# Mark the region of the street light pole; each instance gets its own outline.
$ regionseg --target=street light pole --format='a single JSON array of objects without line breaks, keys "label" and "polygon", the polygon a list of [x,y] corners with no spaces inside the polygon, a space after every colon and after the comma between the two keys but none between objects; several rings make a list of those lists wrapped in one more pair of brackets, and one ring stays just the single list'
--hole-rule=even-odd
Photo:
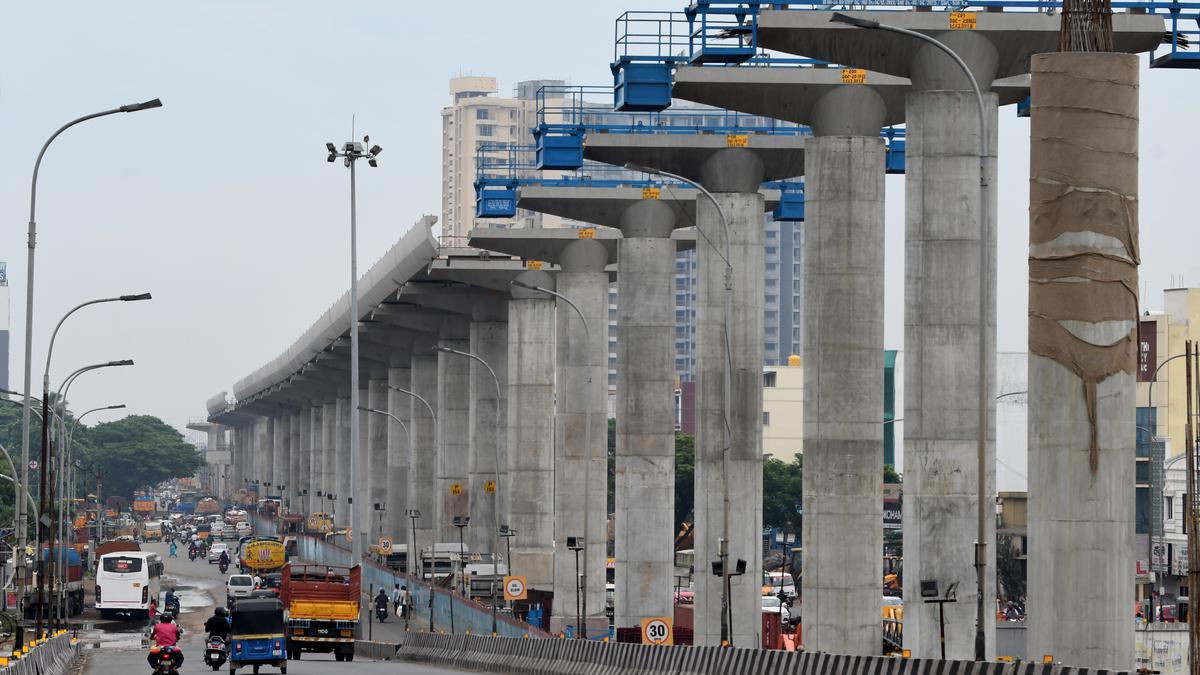
[{"label": "street light pole", "polygon": [[[592,373],[594,365],[589,358],[586,364],[586,383],[583,401],[585,412],[585,432],[584,437],[585,453],[584,482],[584,508],[583,537],[586,542],[592,542],[592,535],[590,531],[591,509],[591,466],[593,458],[593,451],[591,434],[592,426]],[[509,284],[546,294],[561,300],[573,309],[578,316],[584,329],[586,344],[591,345],[590,324],[577,304],[565,295],[550,289],[530,284],[514,279]],[[582,553],[584,572],[582,579],[582,617],[588,617],[587,598],[587,576],[591,569],[589,562],[589,549],[585,546]],[[580,623],[579,629],[580,637],[586,639],[587,635],[586,623]],[[508,574],[512,574],[510,558],[510,570]],[[580,555],[576,552],[577,561]]]},{"label": "street light pole", "polygon": [[[49,455],[48,431],[56,422],[52,419],[48,419],[50,411],[47,406],[49,395],[48,391],[42,399],[43,415],[42,433],[43,443],[41,452],[38,533],[38,559],[41,564],[42,573],[38,575],[38,610],[36,616],[36,634],[41,634],[43,615],[47,609],[48,593],[54,593],[54,579],[55,571],[54,560],[50,558],[56,546],[54,527],[54,517],[51,513],[52,500],[47,499],[47,478],[53,487],[55,476],[50,475],[50,463],[53,458]],[[135,363],[131,360],[122,360],[94,364],[77,369],[66,378],[57,390],[55,405],[60,422],[65,417],[66,409],[64,397],[70,386],[79,375],[93,370],[110,367],[130,366]],[[47,545],[47,560],[41,560],[41,546],[44,541]],[[58,620],[53,613],[47,619]],[[61,506],[57,515],[61,520],[62,512]]]},{"label": "street light pole", "polygon": [[991,281],[989,273],[990,227],[990,200],[987,161],[989,149],[989,133],[985,104],[977,80],[964,60],[949,46],[923,33],[841,13],[835,12],[830,21],[866,29],[877,29],[904,35],[923,41],[949,56],[967,77],[977,101],[980,133],[979,140],[979,192],[978,199],[980,208],[979,277],[978,359],[979,363],[977,399],[977,538],[975,544],[975,563],[977,591],[976,606],[975,661],[985,660],[985,608],[984,604],[986,567],[986,520],[987,516],[986,501],[986,452],[988,421],[988,373],[987,306]]},{"label": "street light pole", "polygon": [[485,360],[474,354],[439,345],[437,351],[472,359],[486,368],[494,381],[496,393],[495,415],[494,454],[493,527],[492,531],[493,551],[493,572],[491,582],[492,636],[497,635],[497,605],[496,592],[498,572],[499,530],[500,525],[499,518],[500,505],[499,496],[500,441],[499,437],[502,426],[500,417],[501,399],[501,389],[498,377],[493,369]]},{"label": "street light pole", "polygon": [[[412,547],[407,556],[406,565],[406,571],[409,577],[409,583],[407,587],[408,609],[406,616],[406,632],[409,627],[408,616],[415,611],[415,606],[412,601],[412,592],[411,588],[415,578],[423,580],[422,560],[418,557],[416,563],[417,574],[414,578],[413,570],[414,566],[414,558],[417,554],[416,524],[422,513],[418,509],[410,508],[405,512],[411,521]],[[432,634],[434,629],[433,608],[433,593],[432,584],[430,584],[429,619],[429,629]]]},{"label": "street light pole", "polygon": [[[28,488],[28,469],[30,446],[31,403],[32,365],[36,231],[36,204],[37,182],[41,163],[48,148],[55,139],[67,129],[85,121],[114,114],[134,112],[161,107],[162,103],[158,98],[141,103],[129,104],[112,109],[89,114],[70,121],[59,128],[45,141],[38,154],[33,170],[31,184],[27,247],[28,247],[24,355],[24,407],[22,419],[22,440],[20,478],[20,485]],[[27,547],[26,516],[23,501],[18,499],[16,511],[20,526],[17,533],[17,545],[22,551]],[[24,580],[25,559],[24,554],[17,556],[17,578]]]},{"label": "street light pole", "polygon": [[[722,535],[718,547],[718,555],[722,563],[724,577],[722,585],[722,609],[721,642],[723,646],[733,646],[731,593],[728,572],[730,532],[729,455],[732,448],[732,381],[733,373],[731,332],[733,285],[734,272],[731,255],[731,231],[728,219],[722,207],[713,194],[699,182],[677,174],[632,163],[625,163],[624,168],[674,179],[692,186],[705,195],[715,208],[721,221],[724,235],[723,253],[713,245],[713,250],[725,263],[724,279],[723,329],[725,366],[723,391],[722,494]],[[707,239],[707,234],[701,231],[701,235]]]},{"label": "street light pole", "polygon": [[[331,143],[325,144],[329,154],[326,160],[331,163],[341,156],[344,160],[344,165],[350,169],[350,331],[351,347],[350,378],[351,398],[350,407],[353,412],[351,418],[350,461],[349,465],[351,493],[359,488],[361,471],[359,452],[360,419],[357,412],[360,406],[359,383],[359,334],[358,325],[360,317],[358,311],[356,237],[356,162],[366,157],[371,168],[377,166],[376,156],[383,151],[378,145],[364,151],[364,145],[348,140],[340,151]],[[360,506],[351,500],[352,564],[361,564],[363,553],[360,518]],[[363,144],[369,143],[369,137],[364,136]]]}]

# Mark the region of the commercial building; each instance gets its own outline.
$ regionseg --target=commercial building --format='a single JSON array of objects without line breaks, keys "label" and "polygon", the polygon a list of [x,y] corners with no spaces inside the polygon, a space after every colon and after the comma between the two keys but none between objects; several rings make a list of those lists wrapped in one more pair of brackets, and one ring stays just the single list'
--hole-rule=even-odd
[{"label": "commercial building", "polygon": [[786,365],[766,366],[763,372],[763,454],[782,461],[789,462],[803,454],[803,401],[804,381],[803,368],[800,356],[792,355]]}]

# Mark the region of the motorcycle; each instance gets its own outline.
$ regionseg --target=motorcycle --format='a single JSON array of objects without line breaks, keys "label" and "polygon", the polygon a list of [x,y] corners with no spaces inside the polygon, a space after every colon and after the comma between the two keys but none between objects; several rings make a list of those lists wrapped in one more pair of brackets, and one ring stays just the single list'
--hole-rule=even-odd
[{"label": "motorcycle", "polygon": [[194,562],[197,556],[197,550],[193,548],[190,548],[188,552],[189,560]]},{"label": "motorcycle", "polygon": [[204,663],[209,666],[215,671],[220,669],[227,659],[227,648],[225,640],[219,636],[215,635],[210,637],[207,642],[204,657]]},{"label": "motorcycle", "polygon": [[165,603],[165,610],[172,613],[175,616],[179,616],[180,612],[180,604],[178,598],[173,599]]},{"label": "motorcycle", "polygon": [[228,572],[229,564],[227,561],[220,561],[218,565],[220,573],[223,575]]},{"label": "motorcycle", "polygon": [[382,623],[385,622],[388,614],[388,610],[386,606],[376,606],[376,617],[378,621]]},{"label": "motorcycle", "polygon": [[179,671],[177,665],[175,655],[179,650],[174,647],[152,647],[150,654],[150,661],[154,675],[179,675]]}]

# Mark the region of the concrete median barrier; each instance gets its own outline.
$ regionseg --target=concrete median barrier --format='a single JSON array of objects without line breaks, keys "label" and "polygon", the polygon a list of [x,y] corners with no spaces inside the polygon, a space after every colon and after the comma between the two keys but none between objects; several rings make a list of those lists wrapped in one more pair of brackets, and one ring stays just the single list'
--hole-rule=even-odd
[{"label": "concrete median barrier", "polygon": [[0,675],[63,675],[79,655],[79,646],[77,641],[64,632],[33,647],[21,657],[8,657],[6,665],[0,667]]},{"label": "concrete median barrier", "polygon": [[854,656],[712,647],[656,646],[556,639],[526,639],[426,633],[410,633],[403,638],[395,653],[395,658],[408,661],[425,662],[486,672],[517,672],[536,675],[647,675],[654,673],[669,673],[681,675],[721,674],[740,675],[1016,675],[1130,675],[1128,671],[1112,671],[1037,664],[929,660]]}]

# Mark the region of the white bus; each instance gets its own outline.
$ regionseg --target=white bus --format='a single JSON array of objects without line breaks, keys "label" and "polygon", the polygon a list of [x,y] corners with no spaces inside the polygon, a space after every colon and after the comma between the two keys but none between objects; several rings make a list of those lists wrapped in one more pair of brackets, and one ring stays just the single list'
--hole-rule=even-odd
[{"label": "white bus", "polygon": [[137,618],[147,618],[150,599],[157,599],[160,589],[160,578],[165,570],[160,554],[146,551],[125,551],[106,554],[101,557],[97,567],[95,591],[96,607],[103,618],[110,619],[122,616]]}]

